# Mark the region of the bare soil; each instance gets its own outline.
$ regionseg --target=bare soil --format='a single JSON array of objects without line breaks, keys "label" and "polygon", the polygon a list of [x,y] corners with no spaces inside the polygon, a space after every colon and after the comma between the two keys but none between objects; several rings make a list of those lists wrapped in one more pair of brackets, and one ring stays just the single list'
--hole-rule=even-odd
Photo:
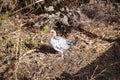
[{"label": "bare soil", "polygon": [[[7,17],[4,21],[4,23],[0,25],[0,80],[120,80],[120,27],[119,22],[112,23],[104,22],[102,17],[98,21],[96,17],[94,20],[93,20],[85,16],[88,14],[85,12],[86,15],[82,15],[85,17],[81,17],[82,22],[83,21],[91,21],[88,23],[82,23],[78,24],[78,23],[71,19],[71,25],[73,26],[69,26],[65,23],[57,21],[57,22],[53,19],[52,18],[49,22],[45,19],[43,19],[43,17],[31,14],[32,15],[26,16],[21,14],[17,14],[13,16],[9,17]],[[74,39],[78,34],[78,40],[77,45],[72,47],[64,53],[64,58],[56,56],[55,52],[57,52],[50,46],[49,41],[49,34],[47,31],[51,30],[49,29],[54,29],[57,31],[58,35],[63,37],[67,39]],[[37,21],[41,22],[39,23],[41,24],[37,25]],[[47,29],[43,27],[48,26]],[[116,19],[119,21],[119,17]],[[61,26],[59,28],[59,25],[63,25]]]}]

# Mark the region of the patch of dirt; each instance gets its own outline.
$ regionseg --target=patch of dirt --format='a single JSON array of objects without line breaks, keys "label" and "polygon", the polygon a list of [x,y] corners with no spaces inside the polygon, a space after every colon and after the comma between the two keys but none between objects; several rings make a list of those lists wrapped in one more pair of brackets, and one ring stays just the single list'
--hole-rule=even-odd
[{"label": "patch of dirt", "polygon": [[[81,24],[77,19],[74,13],[71,17],[67,18],[63,15],[65,17],[61,18],[53,18],[52,15],[45,14],[41,14],[42,16],[32,15],[33,14],[25,16],[20,14],[21,15],[15,15],[6,19],[5,18],[5,23],[3,23],[0,27],[0,80],[119,80],[120,78],[120,45],[120,27],[118,23],[111,24],[100,21],[90,20],[84,13],[84,17],[81,16],[80,18],[84,23],[85,24]],[[55,29],[57,31],[58,35],[68,39],[75,39],[76,35],[78,37],[78,41],[76,46],[73,46],[68,50],[64,53],[64,58],[56,56],[55,52],[57,52],[50,46],[49,41],[49,35],[48,31],[51,29]],[[45,15],[47,15],[52,18],[49,19],[43,16],[45,16]],[[86,21],[91,21],[88,23],[84,22]],[[71,19],[71,21],[68,20]]]}]

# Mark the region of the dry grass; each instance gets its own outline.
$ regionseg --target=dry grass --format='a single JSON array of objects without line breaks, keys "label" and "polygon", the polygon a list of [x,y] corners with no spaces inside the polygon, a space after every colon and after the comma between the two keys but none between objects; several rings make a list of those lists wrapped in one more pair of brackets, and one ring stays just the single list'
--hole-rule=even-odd
[{"label": "dry grass", "polygon": [[[62,18],[59,16],[55,14],[53,15],[48,13],[44,14],[42,14],[39,16],[31,14],[28,16],[17,14],[10,17],[4,16],[3,17],[0,21],[0,55],[0,79],[3,80],[11,80],[9,79],[16,80],[109,80],[107,79],[114,80],[120,80],[119,76],[120,72],[119,68],[120,64],[120,44],[119,37],[120,39],[119,21],[117,20],[114,22],[110,24],[107,22],[102,21],[98,21],[95,15],[93,19],[87,18],[90,16],[87,16],[89,12],[85,12],[88,7],[83,10],[84,14],[82,13],[77,13],[74,8],[74,10],[69,12],[74,15],[67,18],[71,20],[72,21],[68,22],[66,17]],[[78,41],[77,45],[72,47],[64,53],[64,57],[63,58],[59,57],[56,56],[55,51],[49,44],[49,33],[47,33],[47,30],[51,30],[49,29],[54,28],[59,33],[57,34],[68,39],[75,39],[76,35],[78,35]],[[16,0],[8,4],[16,4],[18,0]],[[104,14],[101,9],[101,11],[98,11],[99,15]],[[33,0],[29,3],[35,3],[35,1]],[[68,15],[67,13],[62,16],[64,16]],[[28,6],[29,2],[25,4]],[[7,5],[10,0],[5,4]],[[91,7],[91,10],[95,8]],[[91,21],[87,23],[86,22],[86,21]],[[97,7],[98,8],[99,7],[95,5],[95,7]],[[79,16],[80,20],[77,18]],[[47,18],[46,20],[46,16],[47,14]],[[65,20],[66,22],[65,24],[64,22]],[[110,22],[112,22],[111,19]],[[87,5],[90,6],[92,5]],[[72,26],[67,26],[70,25]]]},{"label": "dry grass", "polygon": [[[36,44],[40,44],[40,46],[36,47],[40,50],[34,49],[33,50],[30,46],[26,46],[25,43],[26,39],[29,38],[34,38],[30,36],[34,36],[37,35],[36,39],[33,39],[37,42],[37,41],[39,37],[37,36],[41,36],[42,37],[41,31],[39,29],[37,33],[30,32],[26,32],[23,27],[22,29],[21,27],[21,23],[15,28],[17,29],[16,31],[12,31],[9,33],[7,33],[4,35],[1,34],[1,43],[2,41],[1,48],[2,52],[1,54],[2,60],[7,59],[6,55],[7,57],[8,55],[8,60],[6,60],[6,63],[3,62],[1,67],[0,68],[1,75],[3,74],[3,77],[6,79],[10,78],[13,79],[17,80],[22,79],[26,77],[26,78],[34,80],[34,79],[41,80],[52,79],[56,78],[56,79],[61,78],[63,77],[59,77],[62,73],[63,71],[72,75],[76,73],[81,69],[85,67],[93,62],[99,57],[103,55],[105,51],[109,49],[114,43],[110,43],[101,39],[93,39],[87,36],[81,32],[80,31],[72,30],[70,34],[69,34],[67,38],[70,39],[74,39],[77,34],[79,39],[78,42],[78,44],[70,49],[71,50],[66,51],[65,54],[64,58],[56,57],[54,53],[50,52],[49,52],[48,48],[52,50],[52,48],[49,48],[48,40],[47,38],[49,34],[45,34],[47,35],[42,38],[42,44],[40,38],[40,43],[38,43]],[[108,32],[110,35],[105,36],[101,33],[97,34],[96,31],[98,28],[92,27],[88,29],[86,28],[88,27],[84,27],[87,31],[90,31],[94,34],[96,34],[100,36],[102,35],[104,38],[111,37],[115,37],[119,35],[119,31],[112,31],[114,27],[108,27],[107,29],[108,29],[107,33],[104,33],[106,35]],[[101,67],[100,64],[98,64],[92,73],[91,77],[90,78],[88,74],[88,80],[94,80],[98,77],[102,75],[108,69],[104,68],[100,73],[96,73],[97,70]],[[107,32],[105,28],[107,27],[101,27],[100,29],[104,30],[103,31],[103,32]],[[44,45],[47,47],[42,48],[40,47],[44,47],[41,45]],[[4,75],[3,73],[4,71],[5,73]],[[32,45],[34,46],[33,42]],[[7,52],[3,52],[6,51],[7,49]],[[91,28],[92,30],[92,31],[90,30]],[[5,42],[5,43],[3,42],[4,40]],[[70,78],[70,76],[67,77]]]}]

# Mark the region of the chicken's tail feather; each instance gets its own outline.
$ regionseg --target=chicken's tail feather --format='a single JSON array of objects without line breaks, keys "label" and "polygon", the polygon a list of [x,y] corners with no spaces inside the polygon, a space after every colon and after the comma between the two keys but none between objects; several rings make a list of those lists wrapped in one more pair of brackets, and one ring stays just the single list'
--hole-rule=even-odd
[{"label": "chicken's tail feather", "polygon": [[77,40],[72,40],[68,42],[68,45],[73,46],[77,44]]}]

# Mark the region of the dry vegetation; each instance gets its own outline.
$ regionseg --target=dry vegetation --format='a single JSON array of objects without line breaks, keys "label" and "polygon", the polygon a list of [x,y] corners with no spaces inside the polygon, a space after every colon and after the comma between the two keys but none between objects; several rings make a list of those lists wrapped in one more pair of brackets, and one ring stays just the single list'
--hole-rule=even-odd
[{"label": "dry vegetation", "polygon": [[[46,0],[0,0],[0,80],[120,80],[120,9],[119,0],[90,0],[52,0],[54,1]],[[51,29],[55,29],[59,35],[68,39],[75,39],[75,36],[78,35],[78,41],[77,45],[68,50],[64,54],[64,58],[56,56],[55,51],[49,44],[49,35],[48,31]]]}]

